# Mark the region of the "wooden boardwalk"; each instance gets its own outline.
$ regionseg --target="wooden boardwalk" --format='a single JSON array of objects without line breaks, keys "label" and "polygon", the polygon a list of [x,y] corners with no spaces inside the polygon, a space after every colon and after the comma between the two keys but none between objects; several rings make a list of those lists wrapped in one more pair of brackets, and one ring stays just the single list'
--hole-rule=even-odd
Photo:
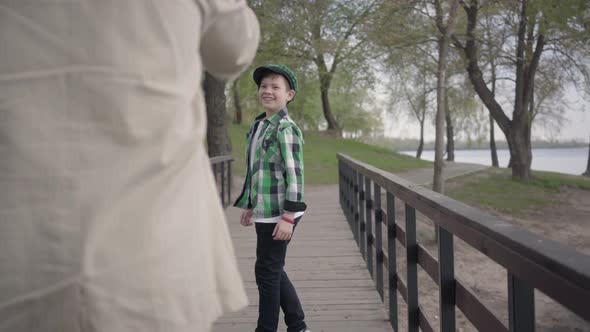
[{"label": "wooden boardwalk", "polygon": [[[377,332],[392,331],[384,306],[376,290],[350,230],[339,204],[338,185],[306,188],[306,199],[308,209],[297,229],[288,249],[286,265],[285,269],[297,289],[304,308],[309,329],[313,332]],[[245,228],[239,225],[240,210],[229,206],[226,212],[240,268],[251,304],[244,310],[224,316],[214,325],[213,332],[239,332],[255,331],[258,309],[258,298],[254,275],[255,248],[256,242],[254,227]],[[282,316],[278,331],[286,331]]]}]

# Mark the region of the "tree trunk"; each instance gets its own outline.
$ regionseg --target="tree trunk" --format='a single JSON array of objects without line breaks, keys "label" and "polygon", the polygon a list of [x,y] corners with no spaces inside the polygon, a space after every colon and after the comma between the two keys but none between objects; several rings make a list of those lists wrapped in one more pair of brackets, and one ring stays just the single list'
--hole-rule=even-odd
[{"label": "tree trunk", "polygon": [[[513,165],[513,151],[511,147],[512,143],[510,142],[512,141],[507,138],[507,142],[509,150],[509,160],[507,164],[507,168],[508,168],[512,169]],[[508,137],[508,135],[505,136]]]},{"label": "tree trunk", "polygon": [[438,48],[437,93],[436,131],[435,146],[435,157],[433,183],[433,190],[440,193],[444,193],[443,157],[444,141],[444,127],[446,107],[445,98],[448,85],[448,57],[450,40],[450,36],[453,30],[457,11],[458,4],[458,0],[452,0],[446,26],[443,26],[443,15],[440,2],[436,2],[436,12],[438,29],[441,33],[438,39]]},{"label": "tree trunk", "polygon": [[[463,50],[468,61],[467,72],[477,94],[486,106],[492,116],[506,136],[510,149],[510,165],[513,178],[528,180],[532,177],[530,169],[532,157],[530,149],[530,123],[529,104],[534,91],[534,79],[545,43],[544,35],[539,33],[536,40],[536,44],[532,52],[532,45],[527,45],[527,0],[520,0],[519,24],[517,37],[516,58],[516,76],[514,109],[512,121],[508,118],[483,79],[483,75],[478,64],[478,49],[476,43],[475,33],[479,4],[477,0],[471,0],[471,6],[464,5],[467,15],[467,41]],[[531,50],[528,57],[524,55],[527,48]],[[529,29],[535,29],[532,25]]]},{"label": "tree trunk", "polygon": [[586,176],[590,177],[590,143],[589,141],[588,158],[586,171],[582,174],[585,176]]},{"label": "tree trunk", "polygon": [[418,148],[416,154],[416,158],[419,159],[420,159],[423,151],[424,143],[424,117],[420,122],[420,140]]},{"label": "tree trunk", "polygon": [[[530,62],[526,61],[529,57],[527,53],[527,48],[532,48],[532,46],[527,44],[528,11],[528,5],[527,0],[521,0],[521,6],[517,39],[516,58],[516,76],[514,109],[510,139],[514,144],[511,151],[512,173],[512,177],[525,180],[531,179],[531,172],[530,168],[531,164],[532,156],[530,144],[530,114],[529,106],[531,103],[534,90],[534,77],[540,54],[533,56],[532,51],[530,55],[532,57]],[[540,33],[536,53],[541,50],[544,44],[543,35]],[[528,31],[531,36],[533,31]]]},{"label": "tree trunk", "polygon": [[435,123],[435,157],[433,183],[433,190],[440,193],[444,192],[443,170],[444,132],[445,113],[444,98],[444,91],[447,80],[446,74],[448,65],[447,61],[448,49],[448,43],[445,48],[444,38],[439,38],[439,54],[437,80],[437,109]]},{"label": "tree trunk", "polygon": [[[493,117],[491,113],[489,114],[490,132],[490,149],[492,162],[492,166],[499,168],[499,164],[495,139],[495,122]],[[491,69],[492,73],[491,81],[492,87],[491,92],[495,99],[496,83],[496,68],[495,59],[491,59]]]},{"label": "tree trunk", "polygon": [[323,114],[328,126],[327,131],[339,137],[342,135],[342,131],[334,117],[331,108],[329,97],[329,91],[333,75],[328,69],[325,62],[323,55],[319,55],[315,60],[316,66],[317,66],[320,85],[321,97]]},{"label": "tree trunk", "polygon": [[207,141],[208,153],[210,157],[231,154],[231,143],[228,132],[226,122],[226,110],[225,83],[215,78],[208,73],[205,73],[204,87],[207,115]]},{"label": "tree trunk", "polygon": [[322,88],[321,93],[322,107],[324,116],[327,122],[328,126],[327,131],[337,136],[341,136],[341,129],[337,123],[334,117],[332,112],[328,94],[328,89]]},{"label": "tree trunk", "polygon": [[494,128],[495,124],[493,116],[489,113],[490,129],[490,149],[492,162],[492,166],[495,167],[499,167],[499,163],[498,159],[497,150],[495,139],[495,130]]},{"label": "tree trunk", "polygon": [[447,143],[446,148],[447,156],[446,161],[454,161],[455,159],[454,150],[455,152],[454,139],[454,129],[451,114],[448,103],[448,88],[445,91],[445,111],[446,131]]},{"label": "tree trunk", "polygon": [[531,163],[530,152],[530,144],[526,137],[528,129],[516,127],[511,130],[507,136],[509,143],[511,158],[512,177],[516,179],[521,179],[526,180],[531,179],[531,171],[530,167]]},{"label": "tree trunk", "polygon": [[232,83],[233,98],[235,110],[235,114],[234,123],[237,124],[242,124],[242,110],[239,92],[238,89],[238,81],[237,79]]}]

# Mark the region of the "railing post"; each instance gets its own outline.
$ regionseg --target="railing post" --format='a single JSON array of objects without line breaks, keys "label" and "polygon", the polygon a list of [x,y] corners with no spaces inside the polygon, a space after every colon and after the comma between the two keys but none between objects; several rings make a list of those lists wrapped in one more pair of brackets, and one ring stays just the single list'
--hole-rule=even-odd
[{"label": "railing post", "polygon": [[358,227],[359,223],[358,204],[358,175],[357,171],[353,169],[352,171],[353,191],[352,210],[353,230],[354,238],[358,247],[359,243],[359,236]]},{"label": "railing post", "polygon": [[221,196],[222,204],[224,207],[226,206],[225,195],[226,190],[225,185],[225,161],[222,161],[221,164]]},{"label": "railing post", "polygon": [[342,172],[342,178],[343,184],[342,182],[343,198],[343,204],[344,204],[342,208],[348,222],[348,191],[349,187],[348,183],[347,170],[346,164],[343,162],[341,162]]},{"label": "railing post", "polygon": [[373,245],[374,239],[373,235],[372,218],[371,219],[372,214],[371,211],[373,207],[372,204],[373,202],[371,198],[371,181],[367,176],[365,179],[365,191],[364,189],[365,197],[365,207],[366,215],[365,213],[366,236],[366,257],[367,267],[372,278],[373,278]]},{"label": "railing post", "polygon": [[353,173],[353,169],[349,166],[347,166],[348,186],[348,217],[349,225],[353,234],[353,238],[354,236],[354,188]]},{"label": "railing post", "polygon": [[453,236],[450,232],[439,226],[434,226],[438,228],[438,237],[439,285],[439,301],[440,323],[440,330],[444,332],[453,332],[456,330],[455,315],[455,289],[454,266],[454,259]]},{"label": "railing post", "polygon": [[233,158],[228,155],[223,155],[209,158],[212,172],[215,184],[218,190],[218,194],[223,207],[227,207],[231,202],[232,171],[232,166]]},{"label": "railing post", "polygon": [[232,172],[232,160],[229,160],[228,163],[228,191],[227,189],[228,197],[228,205],[231,204],[232,204],[231,195],[231,188],[233,183]]},{"label": "railing post", "polygon": [[374,182],[374,200],[375,222],[375,249],[376,253],[375,276],[376,287],[382,301],[384,300],[383,279],[383,264],[384,260],[382,238],[382,232],[383,212],[381,208],[381,190],[378,184]]},{"label": "railing post", "polygon": [[339,202],[342,209],[343,207],[343,181],[342,166],[342,162],[339,158],[338,160],[338,174],[339,194]]},{"label": "railing post", "polygon": [[509,312],[509,330],[513,332],[531,332],[535,331],[535,317],[534,294],[534,288],[529,285],[524,281],[520,279],[516,276],[509,272],[508,273],[508,290]]},{"label": "railing post", "polygon": [[364,178],[363,174],[359,172],[358,175],[358,180],[359,196],[358,207],[359,237],[359,249],[363,258],[366,260],[365,242],[366,236],[365,211],[365,201],[366,203],[364,188]]},{"label": "railing post", "polygon": [[214,178],[215,183],[217,186],[217,165],[215,162],[212,166]]},{"label": "railing post", "polygon": [[342,174],[342,184],[343,204],[342,208],[348,222],[348,188],[349,190],[348,182],[346,165],[343,161],[342,163],[341,168]]},{"label": "railing post", "polygon": [[406,278],[407,286],[408,327],[408,332],[419,332],[419,317],[418,296],[417,273],[417,259],[416,226],[416,213],[414,208],[407,204],[405,204],[406,228],[405,226],[406,244],[407,276]]},{"label": "railing post", "polygon": [[390,322],[394,331],[398,331],[398,318],[397,314],[398,310],[397,301],[397,285],[398,279],[396,263],[396,225],[395,218],[396,220],[395,207],[395,196],[387,190],[386,202],[387,206],[387,225],[388,259],[388,271],[389,293],[389,316]]}]

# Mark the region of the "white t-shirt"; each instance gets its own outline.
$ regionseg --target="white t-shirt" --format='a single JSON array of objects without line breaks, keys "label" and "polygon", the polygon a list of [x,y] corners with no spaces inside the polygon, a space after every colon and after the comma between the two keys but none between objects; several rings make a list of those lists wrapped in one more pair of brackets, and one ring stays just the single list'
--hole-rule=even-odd
[{"label": "white t-shirt", "polygon": [[[253,161],[255,157],[255,152],[258,147],[258,139],[261,135],[260,133],[261,131],[260,129],[264,120],[260,120],[259,124],[257,125],[252,137],[251,143],[251,147],[249,152],[250,156],[250,161],[249,165],[251,174],[253,169]],[[277,217],[263,218],[253,218],[253,222],[260,223],[277,223],[281,220],[281,216],[275,216]],[[299,211],[294,214],[294,218],[298,218],[304,214],[304,211]],[[263,132],[262,136],[264,136]]]}]

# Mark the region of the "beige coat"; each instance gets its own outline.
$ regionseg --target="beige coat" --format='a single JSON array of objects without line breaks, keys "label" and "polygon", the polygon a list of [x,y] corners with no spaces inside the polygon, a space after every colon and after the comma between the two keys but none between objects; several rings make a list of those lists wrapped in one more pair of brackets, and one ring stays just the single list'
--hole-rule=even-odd
[{"label": "beige coat", "polygon": [[232,77],[247,67],[254,57],[260,35],[257,19],[241,0],[0,0],[0,332],[196,332],[209,330],[211,322],[225,312],[243,307],[247,301],[203,143],[206,123],[203,96],[200,85],[203,68],[222,77]]}]

